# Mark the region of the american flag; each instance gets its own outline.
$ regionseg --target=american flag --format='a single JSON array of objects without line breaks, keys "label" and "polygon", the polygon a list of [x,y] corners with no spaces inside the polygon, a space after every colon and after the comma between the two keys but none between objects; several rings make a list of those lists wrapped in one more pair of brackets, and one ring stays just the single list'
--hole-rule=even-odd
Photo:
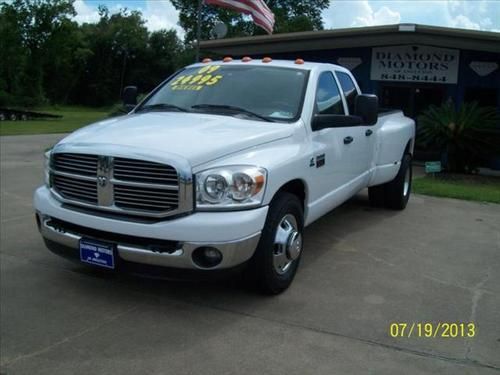
[{"label": "american flag", "polygon": [[263,0],[205,0],[205,3],[211,5],[215,5],[234,10],[242,13],[251,15],[254,23],[264,29],[267,33],[272,34],[275,21],[274,15]]}]

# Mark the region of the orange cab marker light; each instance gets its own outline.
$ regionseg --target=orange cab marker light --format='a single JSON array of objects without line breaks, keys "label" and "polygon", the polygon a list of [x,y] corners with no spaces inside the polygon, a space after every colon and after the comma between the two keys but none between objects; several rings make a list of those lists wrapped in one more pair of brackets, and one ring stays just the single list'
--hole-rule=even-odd
[{"label": "orange cab marker light", "polygon": [[272,62],[272,59],[269,57],[264,57],[262,60],[263,63],[268,63]]},{"label": "orange cab marker light", "polygon": [[248,56],[246,56],[242,58],[242,62],[248,62],[252,61],[252,58]]},{"label": "orange cab marker light", "polygon": [[223,60],[224,63],[233,61],[233,58],[231,57],[224,57]]},{"label": "orange cab marker light", "polygon": [[304,64],[304,60],[299,58],[295,60],[295,64],[300,64],[298,65]]},{"label": "orange cab marker light", "polygon": [[208,58],[204,58],[202,61],[203,64],[204,62],[204,64],[212,62],[212,59]]}]

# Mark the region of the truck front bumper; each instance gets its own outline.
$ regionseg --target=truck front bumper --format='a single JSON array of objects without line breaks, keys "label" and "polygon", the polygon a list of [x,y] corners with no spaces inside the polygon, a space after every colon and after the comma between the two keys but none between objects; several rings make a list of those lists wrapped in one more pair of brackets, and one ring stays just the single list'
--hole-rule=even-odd
[{"label": "truck front bumper", "polygon": [[[131,263],[172,268],[210,270],[231,268],[243,263],[251,258],[259,242],[261,231],[264,226],[268,210],[267,206],[245,211],[213,212],[197,212],[184,217],[151,223],[117,219],[78,211],[63,205],[55,199],[46,187],[40,187],[35,192],[34,201],[39,229],[49,248],[54,251],[54,246],[58,249],[57,254],[70,256],[78,255],[80,239],[89,238],[115,244],[117,259]],[[193,261],[193,253],[196,249],[205,247],[216,248],[222,255],[222,261],[213,267],[203,267]],[[66,248],[69,254],[63,253]]]}]

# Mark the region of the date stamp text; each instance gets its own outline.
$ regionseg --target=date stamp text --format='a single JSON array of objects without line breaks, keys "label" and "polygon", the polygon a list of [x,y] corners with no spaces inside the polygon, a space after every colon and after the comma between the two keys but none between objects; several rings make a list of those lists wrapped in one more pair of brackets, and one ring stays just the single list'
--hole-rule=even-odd
[{"label": "date stamp text", "polygon": [[471,322],[409,322],[411,323],[403,322],[392,322],[389,327],[389,336],[396,338],[409,338],[413,337],[422,338],[471,338],[475,337],[477,329],[475,323]]}]

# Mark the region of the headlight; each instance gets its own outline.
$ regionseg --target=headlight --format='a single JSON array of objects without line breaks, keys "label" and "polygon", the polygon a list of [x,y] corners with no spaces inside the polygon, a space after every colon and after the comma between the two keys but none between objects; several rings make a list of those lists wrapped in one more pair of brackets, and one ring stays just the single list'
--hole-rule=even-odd
[{"label": "headlight", "polygon": [[266,180],[266,170],[262,168],[250,166],[229,166],[220,168],[212,169],[201,172],[196,175],[196,194],[197,200],[196,205],[198,210],[237,209],[256,207],[261,204],[264,195]]},{"label": "headlight", "polygon": [[50,167],[51,153],[52,149],[50,149],[46,151],[44,155],[44,182],[47,187],[50,187]]}]

